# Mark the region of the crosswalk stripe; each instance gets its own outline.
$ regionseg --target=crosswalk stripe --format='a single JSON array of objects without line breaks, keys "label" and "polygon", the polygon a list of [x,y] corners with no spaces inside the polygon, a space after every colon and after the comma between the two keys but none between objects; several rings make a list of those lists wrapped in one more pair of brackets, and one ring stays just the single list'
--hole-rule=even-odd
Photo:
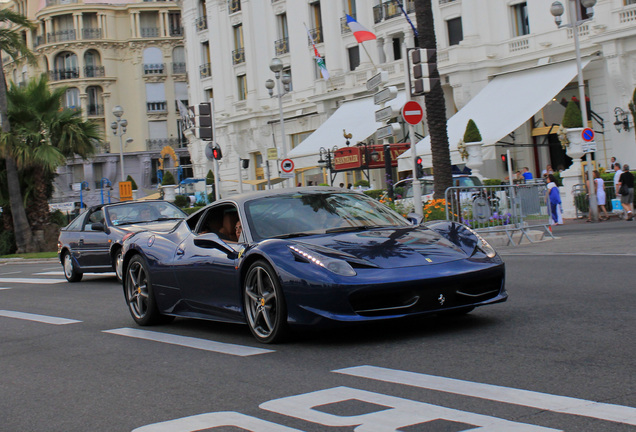
[{"label": "crosswalk stripe", "polygon": [[11,289],[11,287],[0,287],[0,290],[7,290]]},{"label": "crosswalk stripe", "polygon": [[190,337],[152,331],[127,328],[118,328],[120,329],[106,330],[102,332],[112,334],[176,345],[203,350],[239,356],[248,356],[276,352],[272,350],[225,343]]},{"label": "crosswalk stripe", "polygon": [[391,369],[371,366],[360,366],[335,370],[333,372],[381,381],[440,391],[540,409],[561,413],[571,414],[632,425],[636,425],[636,408],[625,406],[602,403],[586,400],[525,390],[480,383]]},{"label": "crosswalk stripe", "polygon": [[13,311],[4,310],[0,310],[0,316],[38,322],[47,324],[60,325],[79,323],[83,321],[75,320],[43,315],[35,314]]},{"label": "crosswalk stripe", "polygon": [[54,275],[63,276],[65,272],[61,271],[45,271],[43,272],[34,273],[34,275]]},{"label": "crosswalk stripe", "polygon": [[57,279],[35,278],[0,278],[0,283],[14,283],[37,284],[54,284],[61,283],[67,281],[64,279]]}]

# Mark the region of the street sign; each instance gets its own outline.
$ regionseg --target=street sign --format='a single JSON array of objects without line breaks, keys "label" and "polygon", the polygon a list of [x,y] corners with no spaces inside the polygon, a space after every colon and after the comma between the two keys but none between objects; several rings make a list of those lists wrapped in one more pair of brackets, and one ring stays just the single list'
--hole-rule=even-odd
[{"label": "street sign", "polygon": [[582,149],[584,153],[589,153],[598,151],[597,150],[597,146],[594,140],[589,142],[586,142],[582,143]]},{"label": "street sign", "polygon": [[379,105],[386,102],[396,98],[398,93],[397,87],[393,86],[390,86],[374,94],[374,104]]},{"label": "street sign", "polygon": [[376,139],[380,140],[381,139],[394,136],[395,135],[401,130],[400,125],[397,123],[393,123],[386,126],[377,129],[376,134]]},{"label": "street sign", "polygon": [[282,178],[293,178],[294,176],[294,162],[290,159],[285,159],[281,161],[280,166],[281,174],[280,174]]},{"label": "street sign", "polygon": [[405,122],[411,125],[417,125],[422,121],[423,117],[423,110],[421,106],[418,102],[414,101],[407,101],[402,109],[402,117],[404,118]]},{"label": "street sign", "polygon": [[278,159],[278,155],[277,148],[273,147],[275,148],[268,148],[267,151],[267,159],[270,160],[276,160]]},{"label": "street sign", "polygon": [[393,118],[397,117],[398,114],[394,108],[390,106],[385,107],[379,110],[375,111],[375,120],[376,122],[380,122]]},{"label": "street sign", "polygon": [[581,136],[584,142],[590,142],[594,140],[594,135],[595,135],[594,131],[590,128],[584,128],[581,133]]},{"label": "street sign", "polygon": [[366,84],[367,90],[372,91],[374,90],[382,84],[388,82],[388,78],[389,76],[387,71],[380,71],[379,73],[367,80]]},{"label": "street sign", "polygon": [[120,182],[119,185],[120,201],[123,201],[132,200],[132,182],[128,181],[123,181],[125,182]]}]

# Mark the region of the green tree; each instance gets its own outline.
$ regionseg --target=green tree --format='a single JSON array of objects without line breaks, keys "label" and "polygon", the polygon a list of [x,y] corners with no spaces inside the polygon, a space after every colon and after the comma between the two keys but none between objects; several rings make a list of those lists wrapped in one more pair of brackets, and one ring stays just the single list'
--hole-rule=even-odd
[{"label": "green tree", "polygon": [[[448,140],[446,110],[444,94],[440,83],[432,87],[431,92],[426,95],[425,100],[426,116],[429,130],[434,177],[434,196],[443,199],[447,188],[452,186],[452,176],[450,152]],[[418,43],[420,48],[433,49],[437,47],[431,0],[419,0],[414,2],[417,23]],[[430,78],[439,79],[439,72],[436,68]],[[430,61],[437,63],[436,53]]]},{"label": "green tree", "polygon": [[465,132],[463,139],[464,143],[474,142],[478,142],[482,141],[482,137],[478,128],[475,122],[471,119],[469,119]]},{"label": "green tree", "polygon": [[67,158],[78,155],[85,159],[95,153],[95,144],[103,140],[96,124],[82,119],[80,110],[63,108],[62,99],[66,91],[64,87],[50,90],[45,74],[39,78],[30,80],[26,87],[20,87],[12,84],[8,92],[8,115],[12,125],[12,131],[4,140],[10,145],[18,169],[29,173],[33,183],[33,194],[30,200],[31,204],[28,211],[29,221],[32,228],[41,227],[49,223],[49,215],[48,200],[52,192],[52,185],[57,167],[64,164]]},{"label": "green tree", "polygon": [[[5,166],[7,174],[7,185],[17,249],[17,253],[36,251],[32,239],[32,234],[25,211],[17,167],[10,148],[5,145],[4,139],[0,139],[0,154],[5,161]],[[20,31],[21,27],[33,29],[34,25],[30,23],[26,17],[8,9],[1,9],[0,14],[0,51],[5,51],[15,62],[24,57],[27,61],[34,62],[35,57],[28,48]],[[6,80],[4,72],[3,58],[0,54],[0,116],[1,130],[3,135],[11,132],[11,125],[7,113],[8,109]]]},{"label": "green tree", "polygon": [[562,122],[562,126],[565,128],[579,128],[583,127],[583,123],[582,116],[580,109],[576,102],[572,101],[568,101]]}]

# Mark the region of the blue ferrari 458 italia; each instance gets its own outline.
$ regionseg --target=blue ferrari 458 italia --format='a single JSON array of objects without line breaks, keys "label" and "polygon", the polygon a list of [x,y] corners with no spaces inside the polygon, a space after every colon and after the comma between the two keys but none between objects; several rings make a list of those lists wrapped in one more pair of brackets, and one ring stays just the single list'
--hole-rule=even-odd
[{"label": "blue ferrari 458 italia", "polygon": [[336,324],[381,320],[443,312],[466,313],[475,307],[504,301],[508,298],[504,286],[504,262],[487,242],[467,226],[444,221],[415,225],[376,200],[358,192],[324,187],[313,187],[252,192],[217,201],[180,222],[169,232],[142,231],[129,234],[124,242],[123,285],[126,303],[133,318],[140,326],[170,321],[176,316],[247,324],[256,339],[266,344],[283,340],[290,327],[324,326]]}]

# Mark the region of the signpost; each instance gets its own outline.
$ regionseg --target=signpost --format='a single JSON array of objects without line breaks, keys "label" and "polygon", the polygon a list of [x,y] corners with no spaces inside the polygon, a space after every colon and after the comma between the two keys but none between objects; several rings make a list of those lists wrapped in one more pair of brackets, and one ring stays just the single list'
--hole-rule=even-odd
[{"label": "signpost", "polygon": [[388,72],[386,71],[380,71],[379,73],[369,79],[366,84],[367,90],[372,91],[374,90],[381,85],[387,82],[388,82]]},{"label": "signpost", "polygon": [[290,159],[283,159],[280,164],[281,178],[293,178],[294,176],[294,162]]},{"label": "signpost", "polygon": [[410,100],[412,101],[407,101],[402,109],[402,116],[406,123],[410,125],[416,125],[420,123],[423,119],[423,110],[421,106],[418,102]]},{"label": "signpost", "polygon": [[381,90],[374,94],[374,104],[379,105],[389,101],[396,98],[398,91],[396,86],[391,86]]},{"label": "signpost", "polygon": [[381,139],[391,137],[398,133],[400,130],[400,125],[397,123],[393,123],[386,126],[377,129],[376,134],[376,139],[380,140]]},{"label": "signpost", "polygon": [[584,153],[591,153],[597,151],[597,147],[594,140],[595,136],[593,129],[589,128],[584,128],[581,133],[581,136],[584,142],[582,144],[582,149]]},{"label": "signpost", "polygon": [[278,158],[278,152],[276,147],[272,147],[274,148],[268,148],[267,151],[267,159],[270,160],[277,160]]}]

